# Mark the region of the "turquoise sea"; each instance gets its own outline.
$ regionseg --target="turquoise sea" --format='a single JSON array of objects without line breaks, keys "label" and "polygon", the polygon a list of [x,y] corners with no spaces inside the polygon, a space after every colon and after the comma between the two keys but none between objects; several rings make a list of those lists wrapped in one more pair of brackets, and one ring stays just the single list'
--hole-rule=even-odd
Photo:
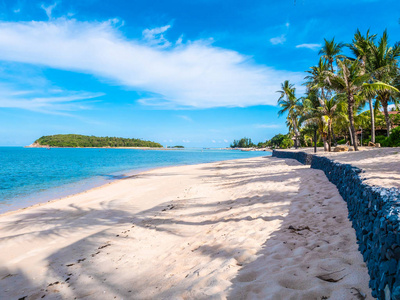
[{"label": "turquoise sea", "polygon": [[0,213],[20,208],[77,193],[138,172],[159,167],[194,164],[211,162],[234,159],[271,155],[271,152],[245,152],[233,150],[191,149],[162,151],[158,150],[114,149],[102,149],[40,148],[6,147],[0,147]]}]

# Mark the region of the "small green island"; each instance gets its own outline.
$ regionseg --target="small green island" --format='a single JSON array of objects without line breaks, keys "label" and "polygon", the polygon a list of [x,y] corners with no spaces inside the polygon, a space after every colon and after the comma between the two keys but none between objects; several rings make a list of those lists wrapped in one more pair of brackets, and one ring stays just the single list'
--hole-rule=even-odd
[{"label": "small green island", "polygon": [[161,144],[155,142],[132,138],[110,137],[103,137],[89,136],[74,134],[56,134],[58,135],[43,136],[38,139],[32,144],[27,147],[56,147],[63,148],[61,147],[76,148],[80,147],[85,148],[93,148],[102,147],[106,148],[117,147],[131,147],[162,148]]}]

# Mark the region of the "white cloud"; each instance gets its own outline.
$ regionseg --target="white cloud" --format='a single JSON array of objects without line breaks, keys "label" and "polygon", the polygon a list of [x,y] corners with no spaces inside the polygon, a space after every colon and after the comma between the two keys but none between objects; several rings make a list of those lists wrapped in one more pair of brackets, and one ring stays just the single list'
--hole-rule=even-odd
[{"label": "white cloud", "polygon": [[186,121],[192,122],[193,121],[189,116],[183,115],[178,115],[178,117]]},{"label": "white cloud", "polygon": [[185,143],[190,143],[190,140],[187,140],[183,139],[182,142]]},{"label": "white cloud", "polygon": [[[163,33],[167,31],[171,26],[172,25],[166,25],[166,26],[150,29],[146,29],[142,32],[143,38],[148,44],[152,46],[156,45],[161,47],[163,48],[168,47],[172,44],[164,37]],[[182,42],[181,37],[177,42],[179,41],[179,45]]]},{"label": "white cloud", "polygon": [[170,25],[147,31],[143,40],[127,40],[118,29],[115,20],[104,22],[81,22],[74,20],[58,19],[46,22],[0,22],[0,60],[25,63],[90,74],[111,80],[115,83],[139,91],[152,94],[140,100],[141,104],[182,108],[241,107],[256,105],[276,105],[277,96],[276,91],[280,89],[280,83],[287,79],[294,83],[301,83],[304,74],[277,70],[263,65],[257,65],[250,58],[232,50],[216,47],[211,44],[210,40],[201,40],[160,48],[158,44],[149,46],[149,38],[153,36],[160,40],[160,35],[168,29]]},{"label": "white cloud", "polygon": [[296,48],[305,48],[313,50],[317,50],[321,48],[323,46],[320,44],[299,44],[301,45],[297,45]]},{"label": "white cloud", "polygon": [[90,109],[90,100],[104,95],[100,93],[78,92],[75,92],[59,90],[44,90],[40,91],[36,90],[16,90],[6,85],[0,85],[0,108],[18,108],[42,113],[71,116],[70,112],[81,110]]},{"label": "white cloud", "polygon": [[279,128],[283,127],[281,125],[273,124],[255,124],[254,127],[257,128]]},{"label": "white cloud", "polygon": [[286,34],[283,34],[277,37],[271,38],[270,41],[273,45],[282,44],[286,41]]},{"label": "white cloud", "polygon": [[55,2],[54,4],[47,6],[46,6],[43,4],[42,3],[41,7],[45,12],[49,19],[49,20],[52,19],[52,12],[53,10],[57,5],[59,3]]},{"label": "white cloud", "polygon": [[229,141],[225,139],[223,141],[226,143]]},{"label": "white cloud", "polygon": [[214,140],[212,140],[212,143],[216,143],[216,141]]}]

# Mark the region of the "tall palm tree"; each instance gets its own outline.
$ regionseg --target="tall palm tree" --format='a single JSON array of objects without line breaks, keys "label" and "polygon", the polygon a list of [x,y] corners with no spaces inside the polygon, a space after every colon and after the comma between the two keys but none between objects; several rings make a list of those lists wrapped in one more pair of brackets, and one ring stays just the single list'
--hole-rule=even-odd
[{"label": "tall palm tree", "polygon": [[[376,34],[370,36],[369,30],[367,30],[366,35],[362,35],[358,28],[351,43],[347,45],[355,56],[361,63],[362,72],[366,73],[367,72],[372,72],[372,67],[371,63],[372,55],[372,49],[374,46],[374,41],[376,37]],[[371,124],[371,141],[375,144],[375,119],[374,108],[372,100],[375,95],[367,93],[365,96],[368,101],[370,110]]]},{"label": "tall palm tree", "polygon": [[301,108],[301,116],[299,120],[299,124],[303,124],[307,127],[312,129],[318,131],[323,141],[324,151],[328,151],[327,134],[327,123],[328,125],[327,119],[319,109],[320,107],[320,103],[318,97],[319,97],[317,89],[308,89],[305,97],[300,100],[302,100],[300,104]]},{"label": "tall palm tree", "polygon": [[[372,75],[375,80],[383,82],[389,85],[394,85],[398,74],[398,67],[397,65],[400,54],[400,44],[398,43],[392,47],[389,46],[388,37],[387,31],[385,30],[378,44],[372,46],[371,51],[372,55],[371,60]],[[378,94],[377,100],[379,101],[383,108],[387,130],[387,135],[389,135],[391,128],[391,124],[388,111],[388,106],[389,102],[393,100],[393,90],[385,89],[377,92]]]},{"label": "tall palm tree", "polygon": [[347,97],[348,114],[352,141],[355,151],[358,151],[358,146],[356,133],[354,123],[354,118],[355,96],[361,92],[366,91],[398,91],[397,89],[385,83],[381,82],[365,83],[371,80],[371,75],[363,72],[360,62],[357,60],[351,61],[348,59],[342,59],[344,60],[337,59],[336,63],[337,63],[339,70],[338,74],[329,71],[325,71],[327,84],[329,85],[339,93],[344,93]]},{"label": "tall palm tree", "polygon": [[328,70],[328,64],[320,57],[318,64],[315,66],[310,67],[310,69],[305,72],[311,75],[306,76],[305,79],[307,80],[305,84],[309,89],[319,89],[321,93],[322,98],[326,98],[325,91],[326,86],[325,81],[325,74],[324,72]]},{"label": "tall palm tree", "polygon": [[333,63],[336,57],[340,56],[340,54],[344,45],[343,43],[337,43],[335,42],[335,38],[331,38],[333,39],[329,41],[326,39],[324,39],[324,44],[321,50],[319,51],[319,55],[323,55],[322,56],[327,62],[330,68],[330,70],[333,74],[334,71],[333,67]]},{"label": "tall palm tree", "polygon": [[281,108],[277,115],[281,115],[288,112],[288,119],[290,119],[290,123],[293,129],[295,137],[295,148],[299,147],[299,138],[298,119],[297,121],[299,115],[298,110],[299,105],[298,101],[295,96],[295,90],[294,85],[287,80],[285,80],[281,85],[281,90],[276,92],[281,94],[278,100],[278,104]]}]

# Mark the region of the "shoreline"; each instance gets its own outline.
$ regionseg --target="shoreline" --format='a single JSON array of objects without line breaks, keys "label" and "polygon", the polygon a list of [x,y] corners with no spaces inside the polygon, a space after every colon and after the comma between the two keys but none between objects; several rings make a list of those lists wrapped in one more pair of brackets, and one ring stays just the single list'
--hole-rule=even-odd
[{"label": "shoreline", "polygon": [[[216,163],[226,161],[232,161],[236,160],[247,159],[248,158],[239,158],[241,159],[225,160],[204,163],[188,164],[181,164],[165,166],[153,167],[138,169],[137,170],[133,169],[124,172],[124,178],[111,179],[108,181],[106,180],[102,183],[98,182],[98,186],[95,182],[94,186],[75,192],[58,197],[48,200],[38,200],[38,202],[31,205],[21,207],[13,209],[8,211],[2,212],[0,210],[0,218],[4,215],[15,213],[36,207],[40,207],[48,203],[52,203],[58,201],[76,196],[87,193],[93,190],[99,189],[106,186],[119,182],[119,181],[128,179],[148,172],[171,167],[192,166]],[[90,179],[94,179],[96,177],[93,177],[80,180],[74,183],[68,184],[61,186],[54,187],[39,193],[46,193],[53,189],[57,189],[63,187],[67,187],[73,184],[79,184]],[[25,199],[34,195],[28,195],[22,198]]]},{"label": "shoreline", "polygon": [[125,299],[223,298],[242,298],[246,296],[261,299],[307,299],[320,298],[351,299],[354,287],[370,298],[366,268],[358,251],[354,232],[348,219],[346,206],[336,189],[320,171],[313,170],[294,161],[273,158],[268,156],[163,168],[143,172],[130,178],[119,180],[74,196],[0,216],[0,247],[5,250],[0,258],[0,297],[31,300],[44,297],[70,299],[112,299],[116,297]]}]

